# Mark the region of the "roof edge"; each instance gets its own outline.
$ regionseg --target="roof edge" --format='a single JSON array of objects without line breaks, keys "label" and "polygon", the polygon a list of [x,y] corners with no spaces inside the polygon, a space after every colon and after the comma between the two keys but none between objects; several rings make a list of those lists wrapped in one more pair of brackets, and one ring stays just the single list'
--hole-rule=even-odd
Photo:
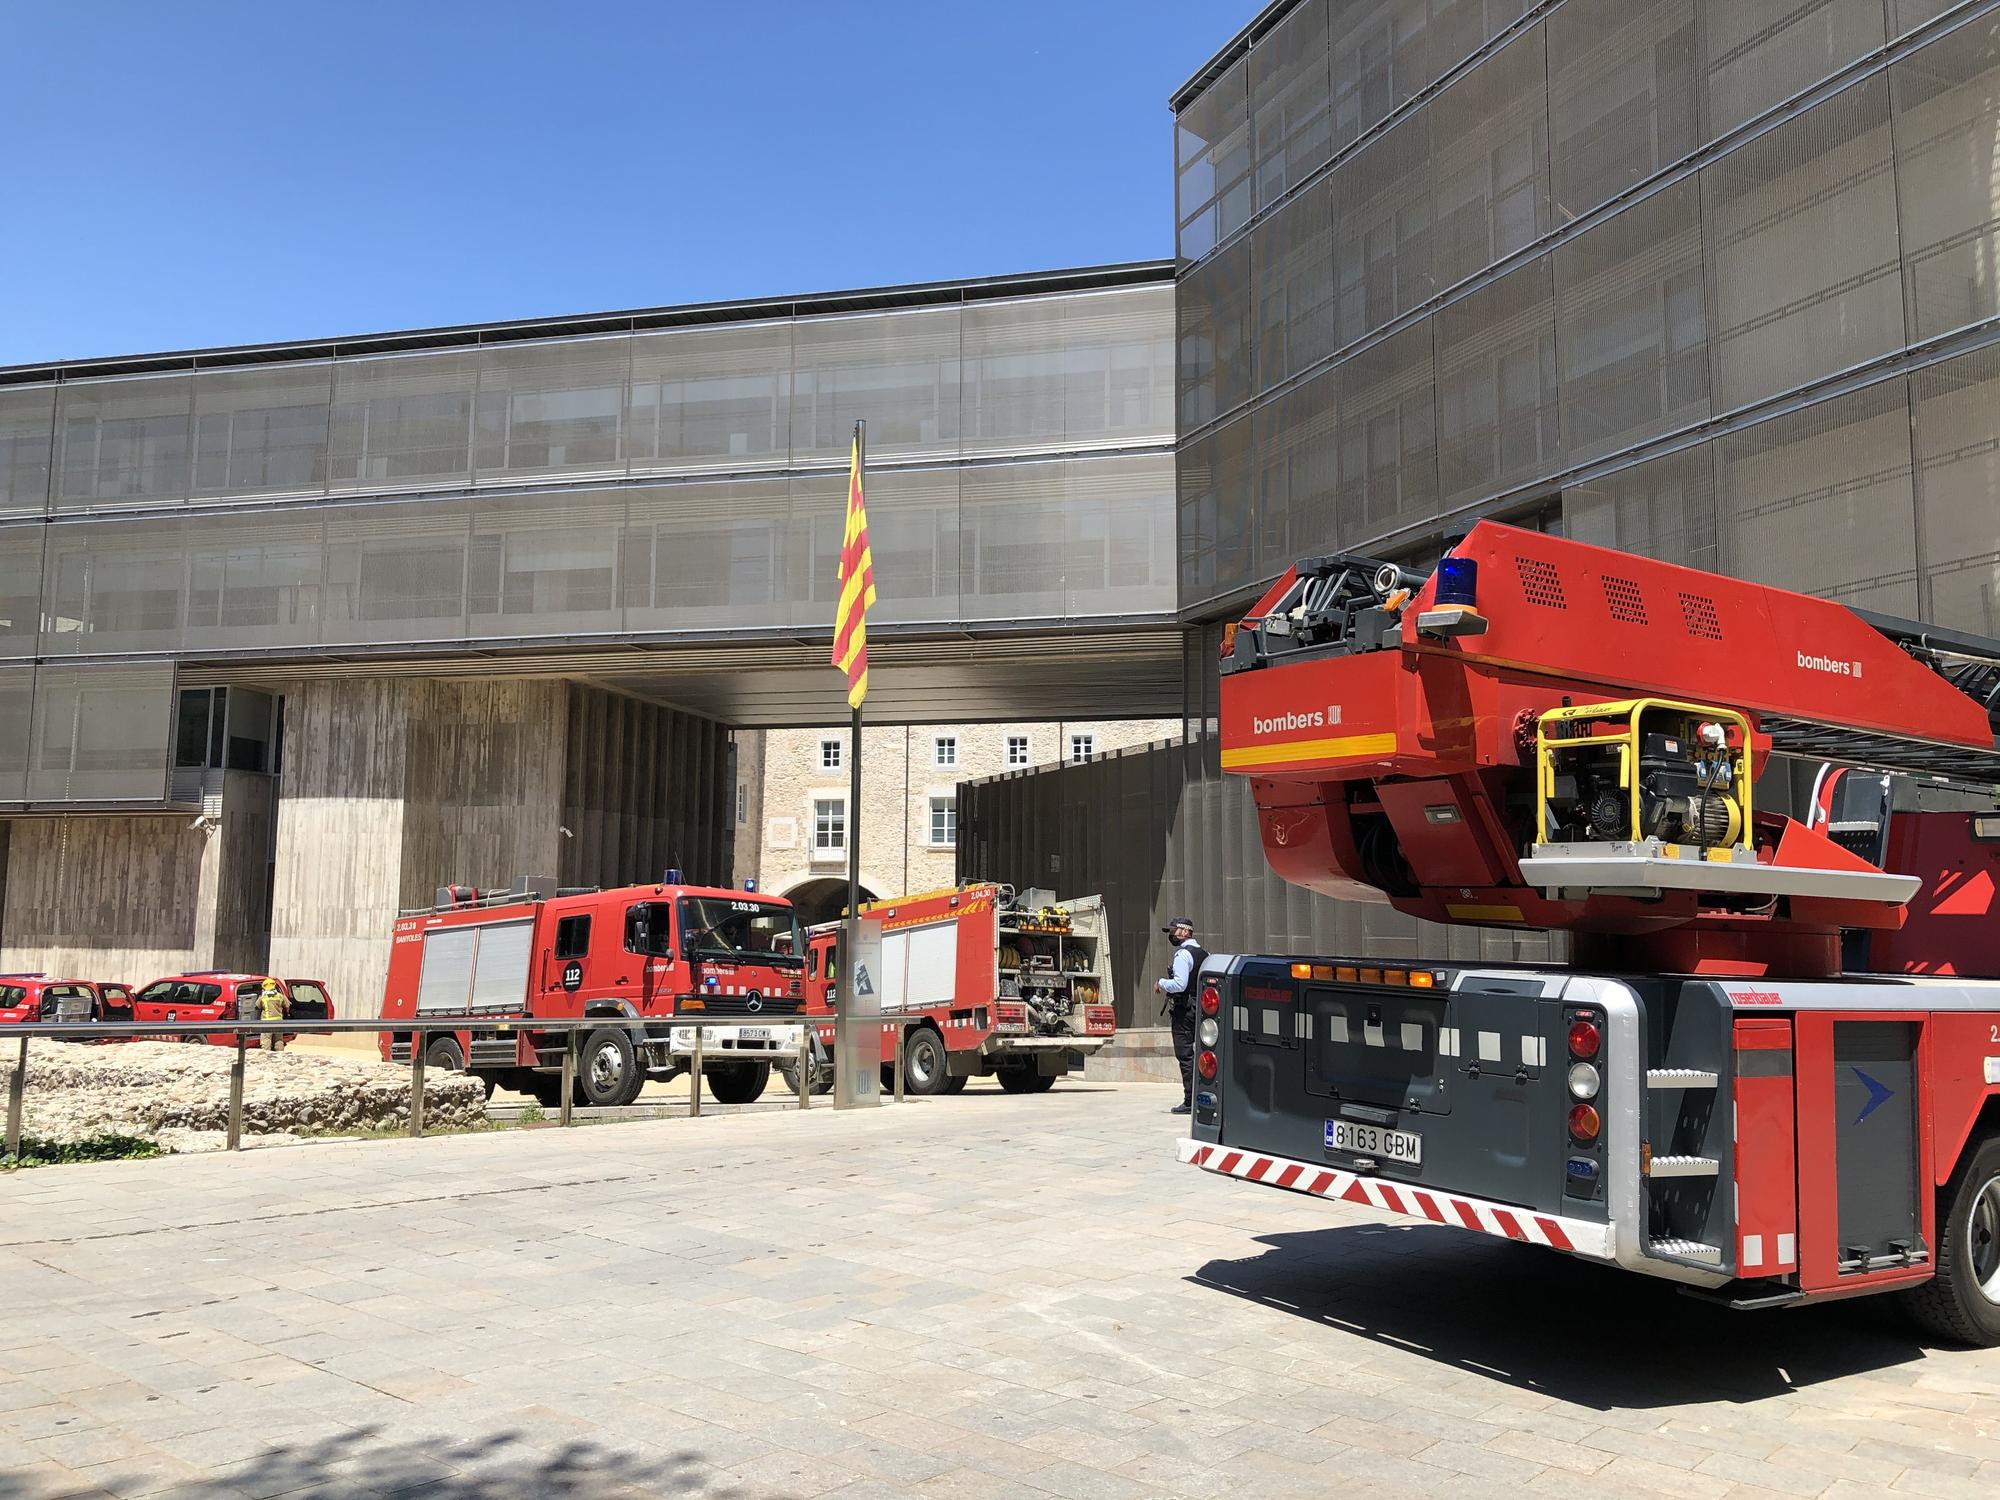
[{"label": "roof edge", "polygon": [[164,373],[313,359],[477,346],[546,338],[577,337],[831,313],[881,311],[1035,295],[1104,290],[1173,282],[1174,260],[1165,258],[995,276],[697,303],[342,336],[115,356],[40,361],[0,367],[0,387],[93,377]]},{"label": "roof edge", "polygon": [[1169,107],[1177,114],[1199,93],[1242,57],[1247,55],[1253,45],[1305,0],[1271,0],[1268,4],[1261,10],[1169,97]]}]

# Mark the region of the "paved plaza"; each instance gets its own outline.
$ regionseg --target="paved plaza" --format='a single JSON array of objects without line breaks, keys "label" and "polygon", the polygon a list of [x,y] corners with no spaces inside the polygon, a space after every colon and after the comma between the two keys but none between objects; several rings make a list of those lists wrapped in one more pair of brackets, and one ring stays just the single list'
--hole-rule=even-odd
[{"label": "paved plaza", "polygon": [[1173,1164],[1168,1089],[1067,1082],[1045,1097],[1007,1097],[990,1088],[870,1112],[780,1111],[436,1138],[338,1143],[23,1172],[0,1180],[0,1500],[89,1495],[537,1497],[603,1495],[1045,1497],[1425,1495],[2000,1495],[2000,1353],[1927,1352],[1880,1303],[1762,1315],[1727,1312],[1555,1254],[1222,1181]]}]

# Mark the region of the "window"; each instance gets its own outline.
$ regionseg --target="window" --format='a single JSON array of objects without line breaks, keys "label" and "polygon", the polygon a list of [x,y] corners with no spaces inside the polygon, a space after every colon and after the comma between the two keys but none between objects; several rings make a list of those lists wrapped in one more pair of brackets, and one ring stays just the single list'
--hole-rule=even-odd
[{"label": "window", "polygon": [[672,956],[670,912],[666,905],[658,903],[637,903],[628,908],[625,920],[624,949],[628,952],[653,956]]},{"label": "window", "polygon": [[939,767],[956,767],[958,743],[955,736],[939,736],[934,739],[934,764]]},{"label": "window", "polygon": [[1094,734],[1071,734],[1070,739],[1070,760],[1072,764],[1084,764],[1094,759]]},{"label": "window", "polygon": [[1007,737],[1006,763],[1010,768],[1029,765],[1029,738],[1024,735],[1011,735]]},{"label": "window", "polygon": [[843,798],[816,798],[814,802],[814,851],[821,854],[843,852],[846,847],[846,804]]},{"label": "window", "polygon": [[955,796],[934,796],[929,799],[929,842],[932,847],[942,848],[955,846],[957,837],[957,818]]},{"label": "window", "polygon": [[559,959],[580,957],[586,954],[589,946],[590,917],[586,913],[562,918],[557,923],[554,947],[554,956]]},{"label": "window", "polygon": [[824,770],[839,770],[843,764],[843,742],[836,738],[824,738],[819,743],[819,767]]}]

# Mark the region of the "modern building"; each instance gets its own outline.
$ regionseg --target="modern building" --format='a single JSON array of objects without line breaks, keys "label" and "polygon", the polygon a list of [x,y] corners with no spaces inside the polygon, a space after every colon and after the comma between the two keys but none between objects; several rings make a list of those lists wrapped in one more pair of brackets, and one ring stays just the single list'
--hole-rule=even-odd
[{"label": "modern building", "polygon": [[486,885],[540,872],[570,884],[734,875],[732,729],[828,722],[844,713],[844,684],[826,663],[852,424],[867,419],[871,524],[879,591],[871,713],[882,723],[1162,714],[1178,701],[1181,645],[1174,593],[1172,267],[1154,263],[1002,279],[0,370],[0,963],[140,981],[166,970],[228,964],[326,979],[340,1002],[367,1010],[380,997],[391,918],[449,880]]},{"label": "modern building", "polygon": [[[834,919],[845,909],[849,839],[858,836],[863,900],[938,889],[957,880],[958,783],[1010,771],[1056,764],[1082,765],[1127,747],[1179,736],[1179,718],[1153,719],[898,725],[863,729],[862,787],[858,808],[850,805],[851,731],[847,726],[738,733],[738,817],[754,833],[738,869],[759,879],[761,889],[788,895],[808,923]],[[1008,880],[1005,869],[987,869],[967,877]]]},{"label": "modern building", "polygon": [[[1120,760],[1068,778],[1037,837],[1048,852],[1086,843],[1115,865],[1085,878],[1129,892],[1123,990],[1164,955],[1148,933],[1167,906],[1201,916],[1209,946],[1473,954],[1512,951],[1505,934],[1426,931],[1382,908],[1346,906],[1289,891],[1262,870],[1246,791],[1214,758],[1216,632],[1295,558],[1337,550],[1423,561],[1474,517],[1491,516],[1953,627],[2000,634],[2000,13],[1970,0],[1280,0],[1265,9],[1175,94],[1179,599],[1190,634],[1188,750],[1168,771]],[[1019,808],[1043,793],[1007,780],[982,786],[963,809],[973,855],[1028,860]],[[1091,843],[1074,824],[1094,811],[1105,821]],[[1142,829],[1134,801],[1161,811]]]}]

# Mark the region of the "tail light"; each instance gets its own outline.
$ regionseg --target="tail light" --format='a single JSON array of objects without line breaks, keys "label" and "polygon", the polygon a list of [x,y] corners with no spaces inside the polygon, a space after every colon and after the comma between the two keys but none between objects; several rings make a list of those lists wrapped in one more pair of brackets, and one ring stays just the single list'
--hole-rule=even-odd
[{"label": "tail light", "polygon": [[1578,1103],[1569,1110],[1568,1125],[1571,1136],[1576,1140],[1586,1142],[1595,1140],[1600,1133],[1602,1123],[1598,1111],[1590,1104]]},{"label": "tail light", "polygon": [[1205,1050],[1200,1052],[1197,1061],[1197,1068],[1201,1078],[1207,1081],[1212,1081],[1216,1076],[1218,1069],[1218,1064],[1216,1055],[1213,1051]]},{"label": "tail light", "polygon": [[1199,1009],[1203,1015],[1214,1016],[1218,1014],[1221,1006],[1221,999],[1218,987],[1211,983],[1202,985],[1198,997]]},{"label": "tail light", "polygon": [[1598,1054],[1602,1041],[1600,1028],[1593,1019],[1576,1019],[1570,1026],[1568,1032],[1568,1048],[1573,1057],[1585,1060],[1593,1058]]}]

